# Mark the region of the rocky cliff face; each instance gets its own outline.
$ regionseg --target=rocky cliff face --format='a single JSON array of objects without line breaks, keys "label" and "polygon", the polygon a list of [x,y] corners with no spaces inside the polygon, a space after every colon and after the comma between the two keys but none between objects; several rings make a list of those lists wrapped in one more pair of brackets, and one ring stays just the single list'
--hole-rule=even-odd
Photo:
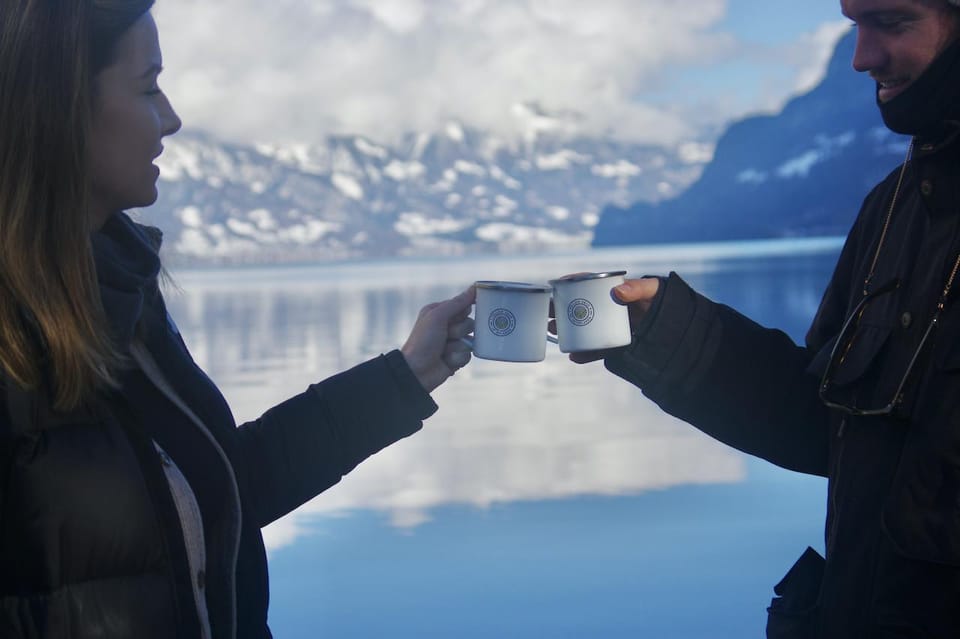
[{"label": "rocky cliff face", "polygon": [[719,140],[713,159],[705,168],[700,178],[679,196],[659,202],[640,202],[628,207],[608,206],[603,211],[594,235],[594,245],[711,241],[798,236],[846,235],[868,190],[898,165],[906,151],[908,140],[888,131],[883,125],[874,97],[874,84],[866,75],[855,72],[851,66],[856,34],[852,31],[839,42],[824,79],[815,89],[790,101],[778,115],[752,117],[733,124]]}]

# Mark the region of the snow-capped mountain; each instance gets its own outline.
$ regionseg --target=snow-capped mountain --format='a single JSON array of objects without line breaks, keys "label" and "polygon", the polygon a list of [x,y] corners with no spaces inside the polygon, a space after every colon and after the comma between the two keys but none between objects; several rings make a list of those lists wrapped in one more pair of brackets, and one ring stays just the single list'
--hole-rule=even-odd
[{"label": "snow-capped mountain", "polygon": [[627,207],[613,203],[603,211],[595,233],[594,245],[704,241],[822,235],[846,235],[868,190],[902,162],[909,140],[885,129],[876,104],[874,82],[866,75],[855,72],[851,65],[856,35],[852,30],[839,41],[823,81],[813,90],[790,101],[778,115],[747,118],[731,126],[718,141],[713,160],[705,167],[701,177],[678,197],[654,203],[642,201]]},{"label": "snow-capped mountain", "polygon": [[411,134],[392,147],[360,136],[331,137],[317,144],[245,146],[221,142],[199,131],[183,131],[165,141],[166,150],[158,162],[161,169],[160,200],[140,217],[164,230],[166,259],[182,263],[264,263],[407,255],[447,255],[588,246],[604,204],[655,201],[681,191],[699,175],[713,148],[693,142],[673,150],[578,136],[575,117],[549,115],[531,105],[518,106],[515,115],[524,121],[526,132],[513,142],[453,123],[437,134]]}]

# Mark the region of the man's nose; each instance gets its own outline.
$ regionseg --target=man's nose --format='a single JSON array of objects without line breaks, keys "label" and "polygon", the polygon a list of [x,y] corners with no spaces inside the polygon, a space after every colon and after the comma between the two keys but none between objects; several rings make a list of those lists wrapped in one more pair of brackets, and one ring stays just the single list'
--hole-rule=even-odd
[{"label": "man's nose", "polygon": [[856,45],[852,63],[855,70],[859,72],[867,72],[882,69],[886,64],[887,60],[887,56],[880,39],[868,29],[858,28],[857,35]]}]

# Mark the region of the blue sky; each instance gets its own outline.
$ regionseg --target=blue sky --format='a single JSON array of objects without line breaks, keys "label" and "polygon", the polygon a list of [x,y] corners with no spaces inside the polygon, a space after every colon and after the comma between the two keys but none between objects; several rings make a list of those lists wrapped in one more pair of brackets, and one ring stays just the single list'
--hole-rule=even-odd
[{"label": "blue sky", "polygon": [[735,43],[728,56],[699,64],[684,64],[669,73],[670,83],[659,92],[638,96],[638,99],[695,111],[713,109],[721,116],[713,120],[703,118],[706,125],[724,123],[747,113],[777,111],[786,99],[811,88],[819,81],[835,42],[849,27],[849,22],[840,14],[839,3],[817,0],[810,2],[779,0],[729,0],[723,18],[712,28],[712,32],[730,35]]},{"label": "blue sky", "polygon": [[837,2],[801,0],[404,0],[208,0],[162,0],[156,9],[166,67],[162,83],[187,125],[239,141],[308,142],[333,133],[360,133],[387,144],[408,131],[440,131],[452,120],[511,136],[522,136],[545,121],[517,104],[533,104],[548,114],[566,114],[561,124],[573,131],[669,145],[704,139],[728,122],[750,113],[775,111],[791,96],[817,83],[837,39],[847,27]]},{"label": "blue sky", "polygon": [[815,30],[818,25],[830,22],[848,22],[840,14],[839,1],[829,0],[729,0],[725,18],[720,23],[720,28],[729,30],[742,40],[776,45],[783,42],[795,40],[804,33]]},{"label": "blue sky", "polygon": [[[791,54],[796,63],[801,65],[805,55],[819,56],[822,49],[804,52],[803,45],[809,34],[820,34],[820,46],[835,41],[836,35],[848,29],[850,22],[840,14],[839,1],[811,0],[799,1],[771,0],[767,1],[753,0],[730,0],[726,17],[717,28],[731,31],[740,42],[749,45],[755,45],[759,50],[780,48],[786,43],[798,43],[798,49]],[[763,59],[746,59],[734,72],[746,86],[749,82],[749,71],[752,64],[763,65]]]}]

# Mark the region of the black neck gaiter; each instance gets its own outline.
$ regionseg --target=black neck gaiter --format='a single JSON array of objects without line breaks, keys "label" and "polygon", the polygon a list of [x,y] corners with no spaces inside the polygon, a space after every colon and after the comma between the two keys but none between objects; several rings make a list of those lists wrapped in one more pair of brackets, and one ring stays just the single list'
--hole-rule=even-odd
[{"label": "black neck gaiter", "polygon": [[960,120],[960,38],[946,48],[914,82],[902,93],[885,103],[877,102],[886,127],[901,134],[925,137],[935,135],[947,120]]}]

